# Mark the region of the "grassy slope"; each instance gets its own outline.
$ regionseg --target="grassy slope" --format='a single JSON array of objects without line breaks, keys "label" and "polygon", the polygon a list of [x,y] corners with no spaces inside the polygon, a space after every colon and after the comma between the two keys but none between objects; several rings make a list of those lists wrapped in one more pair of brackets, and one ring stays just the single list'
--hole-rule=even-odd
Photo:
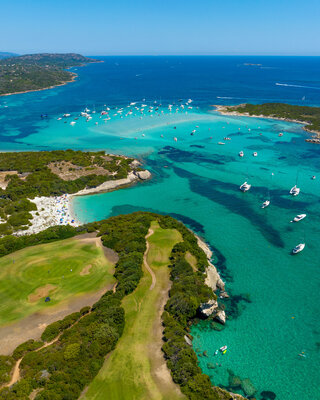
[{"label": "grassy slope", "polygon": [[171,250],[175,243],[179,242],[183,239],[177,230],[161,229],[157,223],[152,223],[153,235],[148,238],[149,248],[147,259],[149,265],[155,273],[157,281],[154,289],[150,291],[151,279],[150,275],[144,267],[144,275],[135,291],[124,299],[122,304],[125,310],[125,317],[126,321],[123,335],[120,339],[115,350],[107,360],[97,376],[91,384],[84,398],[88,400],[103,400],[107,398],[111,400],[155,399],[174,400],[183,398],[176,389],[175,385],[161,385],[154,377],[154,370],[157,366],[149,356],[154,336],[154,326],[158,315],[157,311],[160,307],[161,297],[167,290],[169,286],[169,271],[167,267]]},{"label": "grassy slope", "polygon": [[[114,281],[113,274],[113,265],[105,258],[102,248],[96,246],[94,242],[85,242],[75,239],[69,239],[61,241],[32,247],[21,250],[0,259],[0,326],[12,321],[17,320],[40,310],[57,304],[62,300],[66,300],[77,294],[94,291]],[[52,301],[45,303],[43,298],[33,304],[28,301],[28,296],[35,292],[37,288],[42,287],[49,284],[57,287],[50,295]],[[80,276],[80,272],[88,265],[92,265],[89,275]]]}]

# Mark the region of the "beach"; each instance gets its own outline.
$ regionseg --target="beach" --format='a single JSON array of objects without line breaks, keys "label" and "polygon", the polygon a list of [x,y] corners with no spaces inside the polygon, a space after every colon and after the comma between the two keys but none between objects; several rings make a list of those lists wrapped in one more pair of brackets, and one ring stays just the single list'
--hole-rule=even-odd
[{"label": "beach", "polygon": [[31,211],[32,216],[31,225],[28,229],[15,232],[14,235],[18,236],[34,234],[53,226],[62,225],[69,225],[75,227],[81,225],[81,222],[77,221],[74,215],[72,205],[72,198],[75,196],[80,196],[106,192],[119,189],[119,188],[128,186],[140,180],[146,180],[151,178],[151,173],[147,170],[130,172],[126,178],[112,181],[107,181],[96,187],[83,189],[73,194],[65,194],[61,196],[47,197],[35,197],[34,199],[30,199],[37,207],[37,211]]}]

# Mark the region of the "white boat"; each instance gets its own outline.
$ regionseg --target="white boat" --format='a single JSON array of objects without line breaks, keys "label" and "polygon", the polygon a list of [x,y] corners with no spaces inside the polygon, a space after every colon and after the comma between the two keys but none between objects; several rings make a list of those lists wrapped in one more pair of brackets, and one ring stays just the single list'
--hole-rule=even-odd
[{"label": "white boat", "polygon": [[297,196],[300,192],[300,188],[298,188],[295,184],[294,187],[293,186],[290,190],[290,194],[294,196]]},{"label": "white boat", "polygon": [[270,200],[267,200],[263,202],[261,208],[265,208],[269,206],[270,204]]},{"label": "white boat", "polygon": [[176,143],[178,139],[175,137],[174,136],[174,140]]},{"label": "white boat", "polygon": [[244,156],[244,152],[242,151],[240,151],[239,154],[240,157],[243,157]]},{"label": "white boat", "polygon": [[225,353],[227,349],[227,346],[222,346],[219,350],[223,353]]},{"label": "white boat", "polygon": [[64,116],[62,117],[69,117],[72,115],[68,113],[66,113],[62,115]]},{"label": "white boat", "polygon": [[218,142],[218,145],[225,145],[225,143],[223,142]]},{"label": "white boat", "polygon": [[314,177],[313,175],[311,179],[313,180],[317,179],[316,178],[315,174]]},{"label": "white boat", "polygon": [[305,218],[307,215],[305,214],[301,214],[297,215],[292,221],[289,222],[298,222]]},{"label": "white boat", "polygon": [[255,157],[259,154],[257,152],[253,152],[253,156]]},{"label": "white boat", "polygon": [[295,254],[296,254],[302,251],[305,247],[305,243],[301,243],[299,244],[293,248],[292,253]]},{"label": "white boat", "polygon": [[72,125],[72,126],[76,124],[76,121],[72,121],[71,123],[70,121],[70,125]]},{"label": "white boat", "polygon": [[248,191],[249,189],[250,191],[251,185],[246,182],[245,182],[240,186],[240,190],[244,192]]}]

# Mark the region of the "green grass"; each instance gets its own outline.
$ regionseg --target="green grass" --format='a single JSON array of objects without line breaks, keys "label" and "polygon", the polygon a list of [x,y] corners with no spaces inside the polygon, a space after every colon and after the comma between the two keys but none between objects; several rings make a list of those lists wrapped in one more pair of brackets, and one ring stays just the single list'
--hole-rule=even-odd
[{"label": "green grass", "polygon": [[[101,247],[97,247],[94,242],[87,242],[76,239],[69,239],[61,241],[30,247],[0,258],[0,326],[10,322],[16,321],[33,313],[47,308],[51,308],[62,301],[71,299],[76,295],[94,291],[114,282],[113,273],[113,265],[105,257]],[[43,297],[37,301],[30,301],[30,296],[45,285],[51,285],[55,288],[49,293],[51,301],[46,304]],[[88,264],[92,266],[88,275],[79,275]]]},{"label": "green grass", "polygon": [[153,222],[151,227],[155,233],[147,239],[150,245],[147,260],[149,265],[155,273],[157,281],[154,289],[150,291],[151,276],[144,267],[144,274],[136,290],[124,299],[122,304],[125,310],[125,326],[123,334],[118,343],[116,348],[104,364],[98,375],[90,385],[84,399],[89,400],[135,400],[153,399],[166,400],[177,400],[183,398],[173,383],[167,385],[161,384],[154,374],[158,366],[152,356],[152,347],[154,340],[154,326],[159,316],[160,306],[164,296],[167,292],[169,285],[169,270],[167,266],[169,262],[169,256],[174,245],[182,240],[181,234],[177,230],[160,228],[158,224]]}]

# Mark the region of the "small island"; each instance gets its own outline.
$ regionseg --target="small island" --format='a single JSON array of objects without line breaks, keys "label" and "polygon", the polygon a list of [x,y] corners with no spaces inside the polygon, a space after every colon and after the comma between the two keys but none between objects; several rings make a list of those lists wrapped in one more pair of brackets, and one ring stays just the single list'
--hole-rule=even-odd
[{"label": "small island", "polygon": [[74,53],[59,54],[43,53],[38,54],[33,54],[1,58],[0,61],[0,96],[43,90],[63,85],[72,81],[76,78],[76,74],[65,69],[77,66],[82,66],[86,64],[101,61],[90,58]]},{"label": "small island", "polygon": [[306,140],[307,142],[320,143],[320,107],[316,107],[293,105],[282,103],[265,103],[263,104],[243,104],[232,106],[215,105],[216,109],[222,114],[227,115],[232,115],[247,116],[261,118],[281,119],[286,121],[304,124],[303,130],[316,134],[316,136]]}]

